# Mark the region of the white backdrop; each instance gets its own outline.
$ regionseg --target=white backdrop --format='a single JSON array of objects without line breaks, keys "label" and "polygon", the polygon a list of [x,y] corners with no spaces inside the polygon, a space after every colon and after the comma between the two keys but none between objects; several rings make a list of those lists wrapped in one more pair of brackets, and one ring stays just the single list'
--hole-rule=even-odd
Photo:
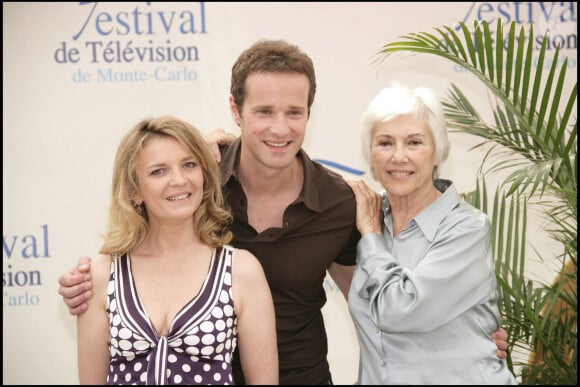
[{"label": "white backdrop", "polygon": [[[536,32],[576,37],[576,3],[458,3],[352,2],[200,3],[194,2],[28,3],[3,2],[3,384],[77,384],[75,317],[71,317],[57,292],[59,275],[70,268],[81,255],[95,256],[99,248],[106,221],[113,157],[123,133],[145,116],[171,114],[187,120],[205,132],[217,127],[237,132],[227,107],[231,66],[239,53],[260,38],[281,38],[298,45],[315,60],[318,87],[304,147],[312,158],[331,161],[359,170],[365,169],[359,150],[358,126],[361,114],[379,89],[394,80],[432,87],[442,95],[451,81],[464,86],[487,107],[487,96],[471,76],[456,71],[450,64],[426,56],[404,58],[385,68],[372,64],[373,57],[384,44],[408,32],[426,31],[461,20],[485,19],[494,25],[498,17],[523,24],[534,23]],[[326,285],[329,300],[324,310],[329,336],[329,358],[336,385],[354,383],[358,365],[358,346],[344,299],[329,278]],[[478,140],[452,134],[453,148],[441,175],[454,181],[461,192],[475,188],[475,174],[484,150],[468,150]],[[564,51],[571,59],[568,83],[576,83],[576,45]],[[548,240],[536,248],[551,250]],[[537,228],[538,237],[533,240],[547,240]],[[182,59],[189,49],[193,60]],[[362,177],[378,188],[365,172]]]}]

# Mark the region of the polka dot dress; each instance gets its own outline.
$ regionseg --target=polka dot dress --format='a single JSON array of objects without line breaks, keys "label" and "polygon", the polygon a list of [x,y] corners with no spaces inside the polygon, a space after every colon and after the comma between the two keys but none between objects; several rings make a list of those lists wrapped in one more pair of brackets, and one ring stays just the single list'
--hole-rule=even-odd
[{"label": "polka dot dress", "polygon": [[144,310],[138,297],[131,273],[131,260],[125,255],[112,261],[110,279],[108,289],[107,310],[110,326],[110,341],[109,346],[111,358],[106,384],[141,384],[198,385],[233,384],[231,364],[233,352],[237,343],[237,320],[234,310],[231,289],[231,269],[234,250],[230,245],[214,250],[208,275],[198,295],[182,308],[174,319],[166,336],[159,337]]}]

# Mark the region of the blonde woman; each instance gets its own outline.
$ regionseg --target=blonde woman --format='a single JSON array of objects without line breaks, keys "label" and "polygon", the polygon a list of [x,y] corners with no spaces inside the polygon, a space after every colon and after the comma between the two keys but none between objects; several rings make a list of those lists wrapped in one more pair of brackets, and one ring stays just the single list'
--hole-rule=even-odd
[{"label": "blonde woman", "polygon": [[228,244],[232,236],[229,227],[231,215],[224,207],[217,164],[201,134],[189,124],[170,116],[142,120],[123,139],[118,149],[114,165],[109,225],[100,253],[91,263],[94,297],[90,298],[87,312],[78,317],[78,369],[81,384],[233,384],[232,359],[234,349],[239,345],[244,372],[250,384],[278,384],[278,366],[274,310],[270,291],[261,266],[254,255],[245,250],[235,249]]}]

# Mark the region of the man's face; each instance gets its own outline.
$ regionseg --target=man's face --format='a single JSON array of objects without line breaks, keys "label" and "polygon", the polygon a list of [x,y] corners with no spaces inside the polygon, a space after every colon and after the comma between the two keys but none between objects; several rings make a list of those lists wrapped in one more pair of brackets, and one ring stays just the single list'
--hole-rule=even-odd
[{"label": "man's face", "polygon": [[273,169],[283,169],[291,164],[303,143],[308,119],[308,103],[309,81],[305,75],[294,73],[263,73],[257,72],[249,75],[246,80],[246,99],[240,112],[230,98],[230,103],[233,116],[241,131],[242,143],[242,158],[256,167],[265,167]]}]

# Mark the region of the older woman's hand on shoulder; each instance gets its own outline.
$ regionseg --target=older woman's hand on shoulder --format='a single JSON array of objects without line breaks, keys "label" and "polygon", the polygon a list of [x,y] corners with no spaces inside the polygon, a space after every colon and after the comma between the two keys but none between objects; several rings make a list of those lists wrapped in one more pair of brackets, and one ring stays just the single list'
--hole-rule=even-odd
[{"label": "older woman's hand on shoulder", "polygon": [[381,222],[382,210],[381,212],[382,199],[381,195],[372,189],[362,180],[343,177],[346,183],[350,186],[354,193],[357,205],[356,224],[358,229],[362,236],[369,233],[374,233],[381,234]]}]

